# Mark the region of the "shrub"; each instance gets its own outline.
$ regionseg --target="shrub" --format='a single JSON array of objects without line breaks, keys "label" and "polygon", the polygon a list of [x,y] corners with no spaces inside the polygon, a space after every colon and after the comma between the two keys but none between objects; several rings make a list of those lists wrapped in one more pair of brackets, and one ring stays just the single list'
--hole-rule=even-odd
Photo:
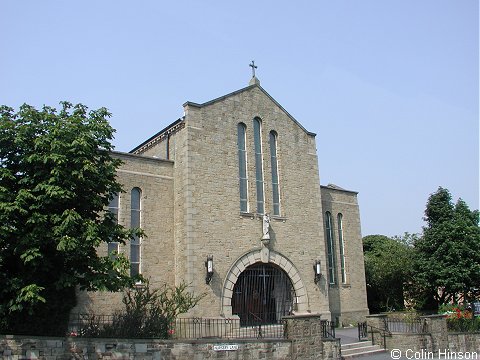
[{"label": "shrub", "polygon": [[459,317],[461,318],[451,317],[447,317],[447,327],[449,331],[454,332],[480,332],[480,317],[469,318]]},{"label": "shrub", "polygon": [[175,331],[175,322],[178,315],[186,312],[195,306],[204,296],[204,294],[197,296],[187,291],[187,285],[182,282],[179,286],[171,287],[166,285],[161,288],[152,289],[148,281],[132,289],[128,289],[123,297],[124,309],[113,314],[111,320],[108,324],[103,324],[100,318],[92,315],[87,323],[73,336],[92,337],[110,337],[133,338],[159,338],[164,339],[171,338]]}]

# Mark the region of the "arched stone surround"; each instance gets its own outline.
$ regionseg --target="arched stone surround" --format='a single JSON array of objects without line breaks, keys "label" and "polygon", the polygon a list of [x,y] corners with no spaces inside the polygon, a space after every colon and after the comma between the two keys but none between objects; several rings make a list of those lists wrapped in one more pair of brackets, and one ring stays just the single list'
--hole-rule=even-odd
[{"label": "arched stone surround", "polygon": [[[236,282],[241,273],[249,266],[258,263],[262,262],[261,249],[257,249],[246,253],[239,258],[232,266],[228,272],[223,285],[222,292],[221,314],[226,317],[232,316],[232,310],[231,301],[233,293],[233,289]],[[293,285],[295,291],[297,306],[297,311],[304,312],[308,310],[309,305],[307,291],[299,272],[291,261],[280,253],[270,250],[268,263],[277,265],[280,268],[287,273]]]}]

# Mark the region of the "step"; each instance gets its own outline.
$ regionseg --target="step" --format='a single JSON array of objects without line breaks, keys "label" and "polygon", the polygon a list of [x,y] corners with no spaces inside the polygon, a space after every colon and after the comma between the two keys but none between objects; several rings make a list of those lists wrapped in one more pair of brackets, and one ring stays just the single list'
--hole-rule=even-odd
[{"label": "step", "polygon": [[363,357],[367,357],[376,354],[387,353],[385,352],[387,351],[382,348],[378,349],[364,352],[354,353],[356,354],[344,355],[342,352],[342,359],[346,360],[351,359]]},{"label": "step", "polygon": [[344,344],[341,345],[342,350],[344,350],[352,348],[359,348],[373,345],[371,341],[361,341],[359,342]]},{"label": "step", "polygon": [[342,357],[345,359],[350,359],[364,356],[368,356],[373,354],[382,353],[386,351],[378,345],[374,345],[369,341],[363,341],[365,342],[360,342],[342,345],[341,347]]}]

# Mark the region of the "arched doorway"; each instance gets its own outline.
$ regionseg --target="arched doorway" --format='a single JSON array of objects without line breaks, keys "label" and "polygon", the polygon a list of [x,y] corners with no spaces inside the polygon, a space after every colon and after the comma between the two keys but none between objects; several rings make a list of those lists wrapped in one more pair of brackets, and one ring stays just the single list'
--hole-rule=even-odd
[{"label": "arched doorway", "polygon": [[294,302],[296,298],[294,288],[290,279],[286,272],[277,266],[272,264],[258,263],[247,267],[239,276],[233,289],[232,300],[232,313],[238,315],[242,326],[255,325],[260,323],[265,324],[271,324],[278,323],[283,316],[291,314],[294,307]]}]

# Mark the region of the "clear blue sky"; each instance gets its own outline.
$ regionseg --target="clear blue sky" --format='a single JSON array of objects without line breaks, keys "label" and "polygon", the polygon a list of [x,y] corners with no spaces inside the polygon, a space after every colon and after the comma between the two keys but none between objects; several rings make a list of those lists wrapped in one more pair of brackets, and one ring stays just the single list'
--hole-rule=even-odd
[{"label": "clear blue sky", "polygon": [[113,113],[111,124],[117,131],[114,143],[118,151],[128,151],[181,116],[185,101],[204,102],[246,86],[251,76],[250,61],[255,60],[261,85],[309,131],[316,133],[321,184],[331,183],[359,192],[363,235],[374,234],[396,235],[421,232],[423,213],[428,196],[440,186],[448,188],[456,201],[460,196],[473,208],[479,208],[479,0],[433,0],[207,1],[122,1],[118,0],[44,1],[2,0],[0,4],[0,103],[16,108],[24,102],[40,107],[44,104],[55,106],[62,100],[83,103],[91,108],[106,107]]}]

